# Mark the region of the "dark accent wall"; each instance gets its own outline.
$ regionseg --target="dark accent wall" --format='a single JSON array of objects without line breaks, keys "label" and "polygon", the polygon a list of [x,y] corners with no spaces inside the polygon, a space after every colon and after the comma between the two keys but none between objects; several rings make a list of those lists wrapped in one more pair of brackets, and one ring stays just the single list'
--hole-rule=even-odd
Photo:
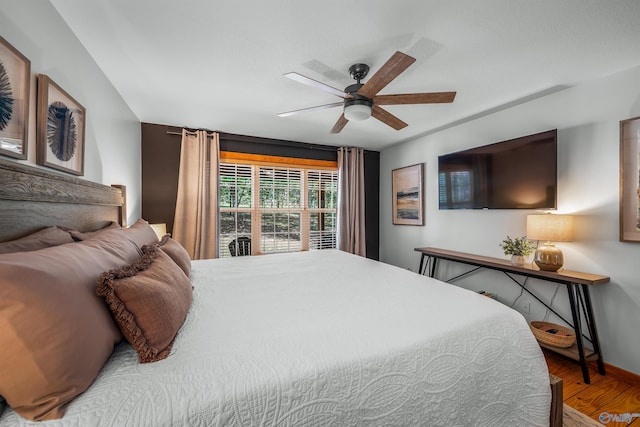
[{"label": "dark accent wall", "polygon": [[[151,223],[166,223],[168,232],[172,232],[177,190],[181,137],[181,128],[158,124],[142,123],[142,216]],[[220,132],[220,151],[226,151],[288,157],[337,161],[337,147],[224,133]],[[379,185],[380,153],[375,151],[365,151],[365,218],[367,257],[373,259],[379,259]]]},{"label": "dark accent wall", "polygon": [[168,232],[172,232],[177,195],[181,137],[180,135],[167,134],[168,126],[142,123],[141,137],[142,177],[142,217],[151,223],[166,223]]},{"label": "dark accent wall", "polygon": [[365,221],[366,243],[366,250],[367,258],[379,260],[379,214],[380,210],[379,195],[380,156],[378,151],[365,151],[364,155],[365,177]]},{"label": "dark accent wall", "polygon": [[305,143],[279,140],[219,132],[220,138],[220,151],[226,151],[255,154],[319,160],[337,161],[337,151],[336,147]]}]

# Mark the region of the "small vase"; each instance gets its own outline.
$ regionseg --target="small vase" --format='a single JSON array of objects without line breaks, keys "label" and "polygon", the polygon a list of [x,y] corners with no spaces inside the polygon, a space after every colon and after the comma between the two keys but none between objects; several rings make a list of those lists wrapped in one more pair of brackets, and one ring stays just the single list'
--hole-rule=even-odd
[{"label": "small vase", "polygon": [[523,266],[525,263],[525,258],[524,256],[516,255],[512,255],[511,260],[512,265],[517,266]]}]

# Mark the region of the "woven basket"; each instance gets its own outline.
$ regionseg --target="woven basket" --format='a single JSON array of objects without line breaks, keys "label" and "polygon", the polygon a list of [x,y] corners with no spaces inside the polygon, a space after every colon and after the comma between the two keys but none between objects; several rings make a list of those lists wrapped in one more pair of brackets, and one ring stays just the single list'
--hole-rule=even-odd
[{"label": "woven basket", "polygon": [[[565,348],[570,347],[574,344],[576,339],[575,332],[570,328],[552,323],[540,321],[530,321],[530,327],[534,335],[538,341],[551,346]],[[547,332],[554,329],[558,332],[555,333]]]}]

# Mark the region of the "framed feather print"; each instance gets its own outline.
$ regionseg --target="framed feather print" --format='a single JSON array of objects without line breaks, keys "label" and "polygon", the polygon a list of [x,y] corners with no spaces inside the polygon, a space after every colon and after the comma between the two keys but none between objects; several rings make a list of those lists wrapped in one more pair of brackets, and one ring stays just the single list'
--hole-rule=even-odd
[{"label": "framed feather print", "polygon": [[30,61],[4,39],[0,36],[0,154],[19,159],[27,159],[27,141],[29,108],[30,70]]},{"label": "framed feather print", "polygon": [[84,169],[85,121],[86,112],[85,108],[46,75],[40,74],[38,78],[37,127],[37,164],[56,169],[76,175],[83,175]]}]

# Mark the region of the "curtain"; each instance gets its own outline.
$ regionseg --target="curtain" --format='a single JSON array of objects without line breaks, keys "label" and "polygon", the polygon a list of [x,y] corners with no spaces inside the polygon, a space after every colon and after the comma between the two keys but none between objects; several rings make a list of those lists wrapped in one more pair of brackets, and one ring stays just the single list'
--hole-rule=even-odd
[{"label": "curtain", "polygon": [[338,151],[339,185],[338,208],[338,249],[361,256],[366,256],[365,219],[364,150],[359,148],[350,148],[340,147]]},{"label": "curtain", "polygon": [[219,134],[200,130],[194,132],[183,129],[182,137],[177,197],[173,231],[173,238],[181,244],[187,251],[192,259],[206,259],[218,257],[218,180],[219,154]]}]

